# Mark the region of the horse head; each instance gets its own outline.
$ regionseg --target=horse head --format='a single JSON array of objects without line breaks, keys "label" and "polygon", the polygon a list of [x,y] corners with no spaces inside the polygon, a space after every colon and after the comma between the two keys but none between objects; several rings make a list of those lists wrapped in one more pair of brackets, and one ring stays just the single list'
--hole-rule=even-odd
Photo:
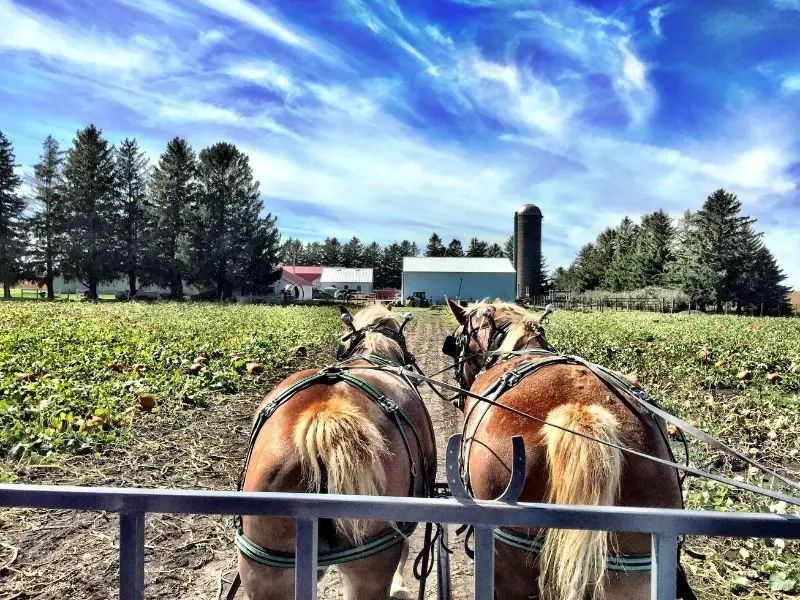
[{"label": "horse head", "polygon": [[468,390],[479,373],[493,363],[499,355],[524,349],[533,348],[551,349],[541,323],[552,310],[550,305],[539,319],[520,306],[497,299],[491,302],[481,302],[465,308],[446,297],[447,305],[458,322],[458,326],[454,333],[446,337],[441,351],[455,360],[456,378],[461,388]]},{"label": "horse head", "polygon": [[380,356],[402,365],[407,365],[413,363],[413,358],[408,351],[403,333],[404,328],[414,315],[406,313],[401,321],[398,315],[379,303],[364,309],[353,316],[343,304],[339,306],[342,320],[350,331],[341,337],[337,351],[337,360],[344,360],[358,353]]}]

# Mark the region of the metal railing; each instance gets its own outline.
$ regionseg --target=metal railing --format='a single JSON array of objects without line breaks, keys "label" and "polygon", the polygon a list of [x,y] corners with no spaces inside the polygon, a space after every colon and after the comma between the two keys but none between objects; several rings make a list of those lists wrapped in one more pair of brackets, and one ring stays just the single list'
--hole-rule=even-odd
[{"label": "metal railing", "polygon": [[492,600],[494,592],[494,527],[506,526],[562,528],[649,533],[653,536],[652,599],[675,600],[678,538],[681,534],[733,537],[800,538],[800,517],[792,515],[708,512],[620,507],[603,507],[419,498],[270,493],[91,487],[74,487],[0,484],[0,506],[45,509],[96,510],[120,513],[120,599],[141,600],[144,596],[144,521],[146,513],[164,513],[265,515],[292,518],[297,520],[295,588],[295,599],[312,600],[317,598],[317,523],[320,518],[357,518],[475,525],[475,599]]}]

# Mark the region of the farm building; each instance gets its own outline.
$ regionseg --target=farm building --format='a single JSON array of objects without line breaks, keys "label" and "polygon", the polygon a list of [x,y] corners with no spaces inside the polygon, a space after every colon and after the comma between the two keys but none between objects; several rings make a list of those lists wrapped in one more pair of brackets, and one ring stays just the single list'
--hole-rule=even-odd
[{"label": "farm building", "polygon": [[320,277],[318,287],[324,289],[348,290],[365,294],[371,293],[373,289],[373,268],[353,268],[331,267],[323,267]]},{"label": "farm building", "polygon": [[287,291],[291,299],[296,300],[312,300],[313,287],[305,278],[291,272],[291,267],[278,267],[276,270],[276,275],[279,271],[279,278],[268,287],[267,295],[282,298],[283,292]]},{"label": "farm building", "polygon": [[436,257],[404,257],[403,262],[402,287],[402,297],[404,298],[422,291],[430,301],[441,303],[445,295],[454,298],[478,300],[488,297],[511,301],[515,301],[515,290],[516,272],[510,260],[506,258]]},{"label": "farm building", "polygon": [[793,291],[788,294],[788,301],[790,309],[793,314],[800,316],[800,291]]},{"label": "farm building", "polygon": [[321,275],[322,275],[323,267],[319,266],[306,266],[282,265],[280,268],[284,269],[306,281],[311,287],[319,287]]}]

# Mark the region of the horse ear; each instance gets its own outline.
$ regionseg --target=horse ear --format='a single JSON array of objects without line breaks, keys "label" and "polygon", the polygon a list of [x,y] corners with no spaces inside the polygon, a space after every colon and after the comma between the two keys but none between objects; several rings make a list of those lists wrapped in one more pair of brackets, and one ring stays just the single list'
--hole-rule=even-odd
[{"label": "horse ear", "polygon": [[466,314],[463,308],[450,299],[446,294],[444,297],[445,301],[453,314],[459,323],[459,324],[464,325],[466,318]]},{"label": "horse ear", "polygon": [[341,304],[339,306],[340,313],[342,316],[346,314],[349,315],[350,315],[349,311],[346,307],[345,305]]}]

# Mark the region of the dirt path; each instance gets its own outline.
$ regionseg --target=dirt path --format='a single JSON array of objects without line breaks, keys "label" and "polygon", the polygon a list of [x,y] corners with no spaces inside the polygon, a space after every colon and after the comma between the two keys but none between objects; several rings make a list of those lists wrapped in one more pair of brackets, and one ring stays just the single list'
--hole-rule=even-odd
[{"label": "dirt path", "polygon": [[[19,482],[76,485],[156,487],[233,490],[245,448],[252,412],[265,390],[285,373],[273,373],[256,388],[197,410],[145,415],[135,428],[136,443],[107,450],[102,455],[76,457],[56,467],[34,467],[18,470]],[[64,511],[44,511],[0,509],[0,600],[43,600],[68,598],[102,600],[118,597],[118,566],[119,523],[116,514]],[[234,573],[235,559],[232,523],[230,517],[198,515],[150,515],[146,516],[145,581],[147,598],[214,600],[224,596]],[[446,331],[443,317],[423,311],[409,329],[409,346],[426,374],[446,368],[450,361],[439,352]],[[444,451],[448,436],[459,431],[461,416],[454,408],[423,387],[423,393],[436,429],[439,461],[438,481],[444,481]],[[453,598],[459,600],[471,598],[472,565],[463,552],[463,543],[450,526],[451,567]],[[406,567],[406,580],[415,598],[419,587],[413,576],[413,561],[421,547],[424,526],[420,525],[412,538],[412,552]],[[342,597],[337,571],[332,568],[320,584],[319,597],[329,600]],[[436,598],[435,568],[428,582],[425,598]],[[450,381],[451,370],[444,375]]]}]

